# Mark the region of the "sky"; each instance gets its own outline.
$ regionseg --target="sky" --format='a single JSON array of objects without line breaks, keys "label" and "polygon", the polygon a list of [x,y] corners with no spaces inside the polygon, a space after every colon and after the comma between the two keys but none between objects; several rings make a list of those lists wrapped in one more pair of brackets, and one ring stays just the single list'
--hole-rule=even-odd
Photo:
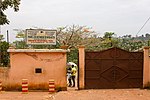
[{"label": "sky", "polygon": [[12,8],[7,9],[5,12],[8,17],[9,21],[10,19],[10,24],[1,26],[1,30],[2,34],[6,37],[6,32],[8,29],[9,33],[9,37],[11,42],[15,40],[16,33],[18,33],[13,29],[21,29],[25,30],[25,29],[38,27],[39,28],[52,29],[56,29],[57,27],[66,26],[70,26],[74,24],[77,25],[83,26],[92,27],[92,30],[96,31],[98,33],[102,36],[103,36],[105,32],[114,32],[118,36],[122,36],[126,34],[134,36],[138,35],[139,36],[143,34],[150,33],[150,21],[148,21],[144,28],[138,33],[140,29],[148,19],[150,16],[150,0],[21,0],[20,9],[18,12],[14,12]]}]

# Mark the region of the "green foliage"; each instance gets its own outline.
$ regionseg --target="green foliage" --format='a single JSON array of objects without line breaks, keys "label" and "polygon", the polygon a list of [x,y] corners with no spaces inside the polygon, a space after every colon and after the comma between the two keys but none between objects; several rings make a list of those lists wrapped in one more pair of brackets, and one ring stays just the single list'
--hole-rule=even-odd
[{"label": "green foliage", "polygon": [[0,41],[2,41],[4,39],[2,34],[1,36],[0,34]]},{"label": "green foliage", "polygon": [[18,43],[16,42],[15,44],[16,48],[30,48],[28,47],[35,49],[53,49],[60,48],[60,46],[65,45],[69,46],[67,47],[72,51],[67,54],[67,61],[69,62],[73,62],[77,63],[78,61],[78,51],[77,46],[80,45],[84,45],[86,50],[92,51],[96,51],[105,50],[109,48],[116,47],[118,47],[128,51],[137,51],[141,50],[143,46],[148,46],[148,42],[150,35],[150,34],[147,33],[144,38],[144,35],[137,37],[133,37],[130,35],[125,35],[121,37],[117,37],[117,35],[113,32],[106,32],[105,31],[104,36],[100,37],[98,33],[93,32],[95,31],[91,31],[92,29],[85,26],[73,25],[71,26],[61,27],[57,28],[57,44],[55,45],[37,45],[27,46],[25,43],[25,36],[23,31],[22,31],[17,34],[17,38],[23,38],[23,40]]},{"label": "green foliage", "polygon": [[67,53],[67,62],[73,62],[77,64],[78,64],[78,49],[71,49],[70,52]]},{"label": "green foliage", "polygon": [[26,42],[22,40],[20,41],[16,41],[12,43],[14,44],[16,49],[22,49],[27,48]]},{"label": "green foliage", "polygon": [[105,32],[103,38],[107,39],[111,39],[113,36],[114,35],[116,34],[113,32]]},{"label": "green foliage", "polygon": [[143,36],[135,37],[130,36],[132,35],[126,35],[122,37],[118,37],[114,36],[115,34],[116,33],[106,32],[102,38],[100,37],[95,37],[97,38],[93,37],[87,38],[86,40],[84,39],[85,42],[84,42],[86,49],[86,50],[95,51],[103,50],[114,47],[118,47],[128,51],[137,51],[141,50],[143,46],[148,46],[148,39],[147,37],[149,37],[149,34],[146,34],[146,37]]},{"label": "green foliage", "polygon": [[9,47],[9,43],[8,43],[4,41],[5,42],[0,42],[0,66],[4,66],[5,67],[9,66],[9,52],[8,54],[7,50]]},{"label": "green foliage", "polygon": [[59,43],[57,41],[56,45],[27,45],[25,41],[23,40],[19,40],[21,41],[17,41],[13,42],[13,46],[14,45],[16,49],[23,49],[27,48],[40,49],[55,49],[60,47]]},{"label": "green foliage", "polygon": [[61,27],[57,28],[58,32],[57,30],[57,41],[58,41],[60,45],[68,45],[69,50],[70,49],[75,48],[77,48],[77,46],[83,44],[84,39],[89,37],[95,32],[90,30],[92,29],[85,26],[73,25],[71,26]]},{"label": "green foliage", "polygon": [[14,47],[18,49],[23,49],[28,48],[28,46],[25,41],[25,31],[24,30],[20,30],[18,31],[17,29],[17,33],[16,38],[21,39],[17,41],[12,42],[14,43],[12,44],[16,46]]},{"label": "green foliage", "polygon": [[146,41],[148,42],[148,46],[150,46],[150,40]]},{"label": "green foliage", "polygon": [[33,45],[27,46],[25,43],[25,34],[24,30],[22,30],[18,32],[16,38],[22,38],[23,40],[19,42],[20,41],[15,41],[14,44],[16,47],[17,48],[27,48],[31,47],[29,48],[40,49],[51,49],[58,48],[62,45],[68,45],[68,48],[71,49],[77,48],[78,45],[82,44],[82,43],[84,39],[85,38],[90,36],[92,32],[93,33],[95,32],[91,31],[88,31],[91,29],[86,27],[87,26],[72,25],[73,26],[61,27],[57,28],[57,40],[56,45]]},{"label": "green foliage", "polygon": [[17,38],[25,38],[25,34],[23,33],[21,33],[19,32],[16,37]]},{"label": "green foliage", "polygon": [[0,25],[9,24],[9,20],[7,19],[7,15],[5,14],[4,13],[5,10],[9,8],[7,7],[10,7],[14,9],[14,11],[18,11],[19,9],[20,0],[0,0]]},{"label": "green foliage", "polygon": [[143,46],[147,46],[147,45],[146,41],[142,41],[142,40],[129,36],[131,37],[124,37],[120,39],[119,38],[118,47],[119,47],[125,50],[130,51],[136,51],[140,50]]},{"label": "green foliage", "polygon": [[9,20],[8,20],[6,15],[0,10],[0,25],[9,24]]},{"label": "green foliage", "polygon": [[57,41],[56,44],[57,45],[32,45],[31,47],[35,49],[55,49],[60,47],[60,45]]}]

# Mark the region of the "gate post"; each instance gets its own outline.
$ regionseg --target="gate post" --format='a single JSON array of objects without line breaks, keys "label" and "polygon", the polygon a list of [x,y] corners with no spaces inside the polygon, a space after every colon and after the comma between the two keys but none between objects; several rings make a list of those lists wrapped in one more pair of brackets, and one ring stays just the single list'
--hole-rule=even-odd
[{"label": "gate post", "polygon": [[79,89],[84,89],[85,85],[84,82],[85,84],[84,80],[85,82],[84,78],[85,80],[85,50],[84,52],[85,46],[78,46],[79,54],[79,75],[78,73],[79,77]]},{"label": "gate post", "polygon": [[146,87],[147,87],[147,86],[150,81],[150,72],[149,59],[149,49],[150,47],[148,46],[146,47],[144,47],[144,64],[143,68],[144,66],[143,71],[143,88]]},{"label": "gate post", "polygon": [[2,90],[2,81],[0,79],[0,93]]}]

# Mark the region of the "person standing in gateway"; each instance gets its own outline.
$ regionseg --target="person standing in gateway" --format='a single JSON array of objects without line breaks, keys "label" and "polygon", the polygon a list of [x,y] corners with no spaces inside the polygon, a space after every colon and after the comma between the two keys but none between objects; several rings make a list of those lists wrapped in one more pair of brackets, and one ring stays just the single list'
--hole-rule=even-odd
[{"label": "person standing in gateway", "polygon": [[71,87],[72,85],[71,78],[72,80],[72,76],[71,72],[72,74],[72,69],[70,65],[67,69],[67,77],[69,84],[68,86]]},{"label": "person standing in gateway", "polygon": [[72,73],[71,71],[72,79],[72,83],[73,81],[72,87],[75,87],[75,79],[77,70],[76,69],[74,65],[72,65]]}]

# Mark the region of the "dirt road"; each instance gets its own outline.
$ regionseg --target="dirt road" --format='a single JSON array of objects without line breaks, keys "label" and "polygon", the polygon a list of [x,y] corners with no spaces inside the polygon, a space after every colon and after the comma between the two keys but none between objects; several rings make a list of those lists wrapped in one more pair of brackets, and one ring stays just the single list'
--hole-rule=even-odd
[{"label": "dirt road", "polygon": [[147,89],[142,90],[138,89],[109,89],[107,90],[102,89],[98,90],[86,90],[74,91],[72,90],[68,91],[64,91],[52,94],[48,94],[48,92],[30,92],[27,94],[23,94],[20,92],[4,92],[0,93],[0,100],[150,100],[150,90],[145,90]]}]

